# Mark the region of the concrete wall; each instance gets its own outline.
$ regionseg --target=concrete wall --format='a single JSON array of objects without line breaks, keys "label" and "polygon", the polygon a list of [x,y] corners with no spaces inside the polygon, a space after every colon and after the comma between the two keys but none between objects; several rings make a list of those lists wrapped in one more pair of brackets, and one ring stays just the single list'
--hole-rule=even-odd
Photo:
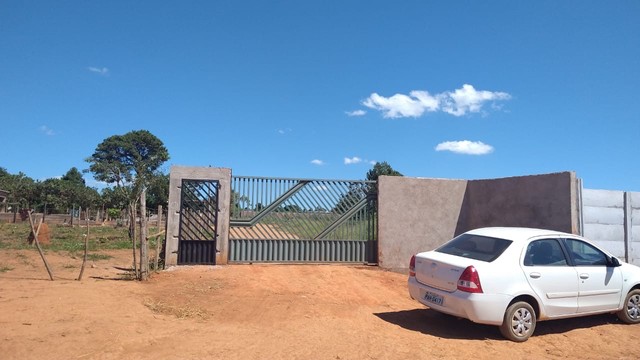
[{"label": "concrete wall", "polygon": [[195,180],[215,180],[219,181],[218,204],[219,209],[217,230],[218,234],[216,260],[216,264],[226,264],[228,259],[228,242],[230,209],[229,207],[231,195],[231,170],[224,168],[212,168],[194,167],[172,166],[170,172],[170,178],[169,201],[168,205],[166,241],[165,250],[165,266],[172,266],[177,264],[177,259],[180,213],[180,191],[182,179]]},{"label": "concrete wall", "polygon": [[378,181],[378,258],[380,267],[395,270],[407,269],[411,255],[421,251],[432,249],[453,237],[457,228],[467,185],[467,180],[421,179],[403,177],[381,176]]},{"label": "concrete wall", "polygon": [[493,226],[519,226],[549,229],[571,233],[579,233],[578,222],[576,179],[575,173],[571,172],[558,173],[485,180],[473,180],[468,182],[467,190],[463,207],[463,220],[456,232],[456,235],[475,228]]},{"label": "concrete wall", "polygon": [[633,192],[582,189],[582,207],[583,235],[627,262],[640,265],[640,193]]},{"label": "concrete wall", "polygon": [[472,181],[460,180],[424,179],[382,176],[379,180],[378,228],[379,232],[379,266],[394,270],[407,269],[410,257],[417,252],[430,250],[459,234],[478,227],[495,226],[517,226],[546,228],[576,233],[578,228],[577,193],[577,181],[574,172],[564,172],[552,174]]}]

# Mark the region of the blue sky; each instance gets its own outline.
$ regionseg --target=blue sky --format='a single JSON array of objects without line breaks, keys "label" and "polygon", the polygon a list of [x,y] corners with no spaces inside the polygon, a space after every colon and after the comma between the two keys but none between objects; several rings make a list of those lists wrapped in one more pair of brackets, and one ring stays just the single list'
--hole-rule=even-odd
[{"label": "blue sky", "polygon": [[638,83],[640,79],[640,1],[94,1],[51,1],[1,0],[0,5],[0,118],[3,150],[0,165],[13,174],[21,171],[38,180],[63,175],[70,167],[88,168],[84,161],[106,137],[141,129],[149,130],[163,141],[171,157],[164,170],[174,165],[229,167],[238,175],[339,179],[362,179],[375,161],[386,161],[406,176],[465,179],[483,179],[574,170],[588,188],[640,191]]}]

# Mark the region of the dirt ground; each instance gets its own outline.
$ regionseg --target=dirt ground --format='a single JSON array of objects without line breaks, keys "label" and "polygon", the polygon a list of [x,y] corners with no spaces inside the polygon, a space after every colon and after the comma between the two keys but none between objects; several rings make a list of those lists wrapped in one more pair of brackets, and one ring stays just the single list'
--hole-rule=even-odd
[{"label": "dirt ground", "polygon": [[539,323],[535,335],[527,342],[519,344],[503,340],[496,327],[479,325],[430,311],[407,297],[406,275],[383,271],[374,267],[331,265],[253,265],[181,267],[159,273],[146,283],[124,280],[126,272],[120,269],[130,267],[130,253],[126,251],[108,251],[113,258],[91,262],[81,282],[75,281],[82,260],[62,254],[49,253],[48,258],[57,280],[50,281],[37,251],[1,250],[0,255],[0,338],[0,359],[363,359],[419,359],[452,358],[494,359],[499,358],[640,359],[640,326],[624,325],[611,315]]}]

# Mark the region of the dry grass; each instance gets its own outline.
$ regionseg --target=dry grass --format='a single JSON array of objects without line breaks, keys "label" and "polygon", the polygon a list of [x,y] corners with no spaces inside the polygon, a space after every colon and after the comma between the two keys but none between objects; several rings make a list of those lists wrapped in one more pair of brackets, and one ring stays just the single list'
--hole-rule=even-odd
[{"label": "dry grass", "polygon": [[204,320],[208,318],[208,313],[204,309],[194,306],[188,304],[181,306],[177,306],[165,303],[159,300],[149,299],[144,300],[144,305],[149,308],[152,312],[165,315],[170,315],[174,316],[179,319],[192,318],[199,318]]}]

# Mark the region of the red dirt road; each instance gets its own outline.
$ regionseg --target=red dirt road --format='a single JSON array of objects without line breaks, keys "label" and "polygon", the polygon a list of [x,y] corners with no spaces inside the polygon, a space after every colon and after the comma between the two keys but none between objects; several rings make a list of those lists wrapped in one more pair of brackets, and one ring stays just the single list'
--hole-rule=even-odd
[{"label": "red dirt road", "polygon": [[539,323],[533,338],[521,345],[503,340],[496,327],[479,325],[433,312],[408,298],[405,275],[382,271],[374,267],[318,265],[248,265],[176,268],[156,274],[146,283],[124,280],[122,268],[130,266],[130,253],[126,251],[107,252],[115,258],[95,262],[85,272],[83,282],[75,281],[81,261],[62,254],[49,253],[48,258],[54,269],[56,281],[50,281],[36,251],[2,250],[0,256],[0,304],[0,359],[352,359],[416,359],[455,358],[494,359],[499,358],[640,359],[640,326],[624,325],[611,315]]}]

